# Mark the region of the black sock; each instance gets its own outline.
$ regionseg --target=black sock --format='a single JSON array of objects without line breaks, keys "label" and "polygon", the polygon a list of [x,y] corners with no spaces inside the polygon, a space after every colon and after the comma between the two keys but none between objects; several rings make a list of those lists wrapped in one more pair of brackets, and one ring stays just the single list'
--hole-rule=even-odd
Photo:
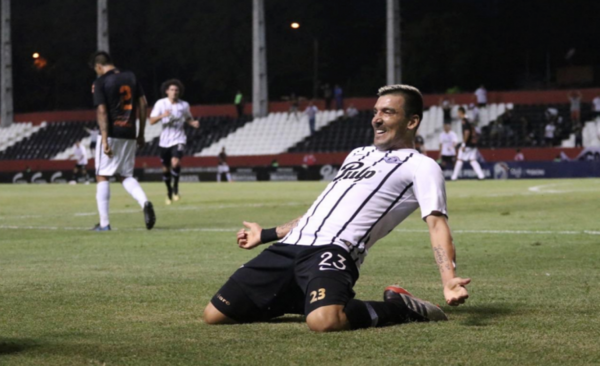
[{"label": "black sock", "polygon": [[394,303],[379,301],[367,301],[366,303],[371,307],[377,316],[377,322],[376,326],[380,327],[389,325],[405,323],[408,322],[408,308],[405,312]]},{"label": "black sock", "polygon": [[404,323],[408,321],[407,314],[401,311],[399,307],[392,303],[387,302],[367,301],[352,299],[346,305],[344,311],[353,330],[371,327],[380,327],[388,325]]},{"label": "black sock", "polygon": [[355,299],[351,299],[345,306],[344,311],[350,324],[351,329],[353,330],[366,328],[374,326],[372,318],[366,303],[363,301]]},{"label": "black sock", "polygon": [[178,195],[179,172],[180,173],[181,168],[178,166],[179,167],[172,168],[171,173],[173,177],[173,190],[174,194]]},{"label": "black sock", "polygon": [[171,179],[171,175],[170,171],[165,171],[167,172],[163,172],[163,180],[167,186],[168,196],[170,200],[172,197]]}]

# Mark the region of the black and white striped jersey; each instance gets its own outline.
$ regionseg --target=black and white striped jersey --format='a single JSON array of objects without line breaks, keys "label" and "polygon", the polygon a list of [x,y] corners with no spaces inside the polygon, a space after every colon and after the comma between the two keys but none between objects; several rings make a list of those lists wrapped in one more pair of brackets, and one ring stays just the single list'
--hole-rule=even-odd
[{"label": "black and white striped jersey", "polygon": [[161,119],[162,129],[158,146],[166,148],[180,144],[186,144],[186,137],[184,127],[187,120],[192,118],[188,102],[179,99],[176,103],[171,103],[168,98],[162,98],[156,102],[151,113],[151,117],[156,117],[164,113],[168,110],[171,114],[168,116]]},{"label": "black and white striped jersey", "polygon": [[315,246],[332,244],[340,246],[349,251],[359,268],[369,249],[375,242],[389,233],[420,206],[422,219],[437,211],[447,216],[445,184],[441,169],[434,160],[411,149],[380,151],[372,146],[355,149],[347,157],[333,181],[329,184],[294,228],[280,242],[285,244],[296,245]]}]

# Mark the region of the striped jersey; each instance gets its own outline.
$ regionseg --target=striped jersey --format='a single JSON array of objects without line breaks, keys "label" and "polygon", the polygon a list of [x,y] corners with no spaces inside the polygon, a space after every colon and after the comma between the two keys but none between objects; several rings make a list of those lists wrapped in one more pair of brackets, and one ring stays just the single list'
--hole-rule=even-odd
[{"label": "striped jersey", "polygon": [[161,119],[162,129],[158,146],[166,148],[180,144],[186,144],[186,137],[184,129],[184,126],[187,120],[192,118],[189,104],[183,100],[179,100],[175,103],[171,103],[168,98],[162,98],[156,102],[151,113],[151,117],[156,117],[164,113],[168,110],[172,113],[170,115]]},{"label": "striped jersey", "polygon": [[340,246],[349,252],[359,268],[371,247],[378,240],[384,237],[419,207],[423,219],[435,211],[447,215],[445,184],[441,169],[434,160],[411,149],[380,151],[373,146],[355,149],[348,155],[336,176],[321,194],[292,230],[280,242],[284,244],[295,245],[316,246],[333,244]]}]

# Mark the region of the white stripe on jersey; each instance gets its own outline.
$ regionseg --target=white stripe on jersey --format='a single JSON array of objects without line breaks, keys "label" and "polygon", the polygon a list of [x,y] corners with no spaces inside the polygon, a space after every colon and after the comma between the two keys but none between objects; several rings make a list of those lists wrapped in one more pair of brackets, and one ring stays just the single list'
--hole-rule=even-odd
[{"label": "white stripe on jersey", "polygon": [[353,150],[346,159],[336,177],[321,194],[298,223],[281,242],[292,245],[338,245],[349,251],[359,267],[363,262],[368,250],[376,241],[385,236],[420,206],[422,218],[430,215],[433,210],[447,215],[444,179],[441,169],[436,162],[412,149],[406,149],[391,151],[379,151],[374,147],[366,147]]},{"label": "white stripe on jersey", "polygon": [[168,110],[171,111],[171,115],[167,117],[162,118],[161,122],[163,129],[160,136],[159,147],[169,147],[180,144],[186,144],[186,137],[184,129],[184,126],[187,119],[192,118],[189,104],[183,100],[179,100],[175,103],[171,103],[168,98],[163,98],[156,102],[151,113],[151,117],[156,117],[164,113]]}]

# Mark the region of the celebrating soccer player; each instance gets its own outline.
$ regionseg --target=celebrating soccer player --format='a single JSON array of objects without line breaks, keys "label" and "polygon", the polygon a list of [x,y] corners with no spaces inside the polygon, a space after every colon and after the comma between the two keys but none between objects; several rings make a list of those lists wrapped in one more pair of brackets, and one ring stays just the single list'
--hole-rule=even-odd
[{"label": "celebrating soccer player", "polygon": [[267,320],[288,313],[304,314],[310,330],[322,332],[376,327],[415,321],[438,321],[447,319],[445,313],[437,306],[415,297],[399,286],[389,286],[384,291],[384,301],[365,301],[354,299],[353,287],[359,275],[359,269],[371,247],[418,208],[429,229],[432,248],[441,276],[446,304],[461,305],[468,297],[466,286],[471,280],[457,277],[455,266],[455,250],[447,220],[445,184],[441,169],[434,160],[414,150],[414,138],[423,116],[423,102],[421,94],[416,88],[405,85],[392,85],[380,88],[371,124],[374,130],[374,146],[357,148],[348,155],[337,175],[302,217],[272,229],[262,229],[257,223],[243,222],[247,229],[241,229],[237,234],[237,242],[240,248],[250,249],[267,242],[278,241],[237,270],[214,296],[204,311],[204,321],[209,324],[224,324]]}]

